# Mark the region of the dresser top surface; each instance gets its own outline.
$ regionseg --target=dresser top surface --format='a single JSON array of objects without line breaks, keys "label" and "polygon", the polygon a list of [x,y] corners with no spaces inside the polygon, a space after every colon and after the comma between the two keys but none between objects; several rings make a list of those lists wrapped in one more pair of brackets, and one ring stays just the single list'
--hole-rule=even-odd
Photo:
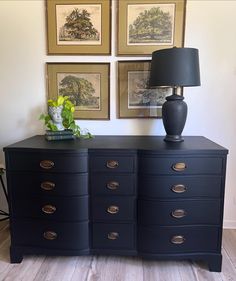
[{"label": "dresser top surface", "polygon": [[204,137],[200,136],[188,136],[184,137],[184,141],[175,143],[165,142],[161,136],[95,136],[94,138],[90,139],[63,140],[53,141],[47,141],[44,135],[37,135],[5,147],[3,151],[20,150],[24,149],[29,150],[39,150],[37,149],[57,151],[65,150],[69,152],[78,151],[97,150],[97,149],[102,150],[141,150],[159,153],[170,153],[174,154],[185,153],[214,153],[227,154],[228,150]]}]

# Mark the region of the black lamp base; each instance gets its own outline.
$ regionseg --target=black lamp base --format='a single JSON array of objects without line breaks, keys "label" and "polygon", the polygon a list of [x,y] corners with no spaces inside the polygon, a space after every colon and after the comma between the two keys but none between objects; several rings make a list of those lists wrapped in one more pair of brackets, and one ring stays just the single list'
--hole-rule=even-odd
[{"label": "black lamp base", "polygon": [[164,139],[164,141],[169,142],[179,142],[184,141],[184,138],[180,135],[169,135],[167,134]]},{"label": "black lamp base", "polygon": [[180,142],[184,140],[181,134],[183,130],[186,121],[187,113],[187,104],[183,101],[184,97],[176,94],[172,94],[174,95],[168,96],[166,98],[166,102],[163,104],[162,109],[162,117],[165,130],[167,135],[166,136],[164,140],[168,142]]}]

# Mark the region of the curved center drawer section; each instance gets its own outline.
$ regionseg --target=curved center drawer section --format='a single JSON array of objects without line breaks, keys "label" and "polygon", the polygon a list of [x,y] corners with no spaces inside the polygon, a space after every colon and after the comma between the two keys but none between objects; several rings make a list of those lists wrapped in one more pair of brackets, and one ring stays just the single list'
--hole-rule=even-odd
[{"label": "curved center drawer section", "polygon": [[223,161],[222,158],[212,157],[183,157],[185,158],[179,157],[150,157],[152,156],[147,157],[142,155],[139,160],[139,172],[142,174],[155,174],[160,175],[165,174],[174,175],[189,174],[187,175],[194,174],[222,174]]},{"label": "curved center drawer section", "polygon": [[221,200],[188,200],[168,201],[164,201],[140,200],[138,204],[138,212],[139,222],[142,224],[146,224],[153,225],[151,224],[166,225],[172,225],[195,224],[209,224],[216,225],[220,223],[221,217]]},{"label": "curved center drawer section", "polygon": [[43,152],[44,153],[36,152],[32,153],[32,152],[20,152],[9,153],[9,166],[11,167],[11,171],[35,171],[54,172],[73,173],[88,172],[88,160],[87,153],[62,153],[64,152],[57,153],[47,152],[49,153]]},{"label": "curved center drawer section", "polygon": [[136,198],[134,197],[126,197],[110,196],[109,198],[107,197],[96,197],[92,199],[92,207],[93,221],[109,221],[113,222],[122,221],[131,221],[135,219],[136,215]]},{"label": "curved center drawer section", "polygon": [[88,220],[89,215],[88,214],[88,196],[74,197],[49,197],[43,198],[45,197],[34,197],[29,200],[27,199],[16,200],[12,210],[12,214],[14,218],[18,217],[46,219],[48,220],[69,221],[77,221]]},{"label": "curved center drawer section", "polygon": [[135,238],[134,240],[136,228],[135,230],[135,224],[110,224],[95,223],[93,226],[92,244],[94,249],[134,249],[135,245]]},{"label": "curved center drawer section", "polygon": [[15,220],[12,226],[12,230],[14,234],[14,244],[18,246],[29,246],[48,249],[49,248],[57,249],[74,250],[81,250],[89,248],[89,227],[88,222],[74,223],[50,222],[45,221],[21,220]]},{"label": "curved center drawer section", "polygon": [[70,174],[66,174],[62,173],[58,174],[48,173],[23,173],[11,172],[12,175],[10,179],[11,184],[15,187],[14,191],[12,194],[13,197],[18,198],[27,195],[33,196],[34,195],[44,195],[67,196],[73,196],[88,195],[88,173]]},{"label": "curved center drawer section", "polygon": [[121,173],[131,173],[135,171],[135,161],[134,156],[129,156],[123,155],[125,156],[120,156],[111,153],[111,154],[104,156],[90,156],[90,168],[92,172]]},{"label": "curved center drawer section", "polygon": [[134,174],[116,174],[94,173],[91,178],[90,180],[91,186],[91,191],[92,195],[134,195],[136,192],[135,188],[136,186],[136,175]]}]

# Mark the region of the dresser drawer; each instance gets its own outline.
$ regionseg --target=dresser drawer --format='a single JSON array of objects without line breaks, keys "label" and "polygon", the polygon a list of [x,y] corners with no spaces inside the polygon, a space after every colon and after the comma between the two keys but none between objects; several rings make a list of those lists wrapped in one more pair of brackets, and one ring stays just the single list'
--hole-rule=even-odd
[{"label": "dresser drawer", "polygon": [[160,175],[165,174],[174,175],[189,174],[187,175],[196,174],[217,174],[222,175],[223,162],[222,158],[208,157],[183,157],[185,158],[179,157],[170,157],[172,158],[164,157],[141,157],[139,160],[139,170],[141,174],[155,174]]},{"label": "dresser drawer", "polygon": [[92,199],[92,217],[94,221],[123,221],[134,220],[136,216],[136,198],[132,197],[111,196],[109,197],[97,197]]},{"label": "dresser drawer", "polygon": [[35,197],[16,200],[12,208],[12,216],[15,218],[34,218],[50,220],[69,221],[77,221],[88,220],[88,196],[78,197],[63,197],[65,198],[57,197],[52,197],[46,196],[48,197]]},{"label": "dresser drawer", "polygon": [[178,226],[180,227],[154,227],[150,228],[146,227],[142,227],[139,229],[138,240],[138,247],[140,252],[157,254],[180,253],[185,254],[183,253],[198,252],[198,253],[205,252],[215,252],[220,250],[220,243],[219,238],[220,234],[220,230],[218,227],[210,226],[182,226],[184,227]]},{"label": "dresser drawer", "polygon": [[139,222],[142,224],[175,225],[192,224],[208,224],[215,225],[220,224],[221,218],[221,200],[184,200],[168,201],[164,201],[140,200],[138,206],[138,212]]},{"label": "dresser drawer", "polygon": [[95,249],[134,249],[135,245],[136,238],[135,232],[136,232],[134,224],[110,224],[94,223],[93,226],[92,243],[92,247]]},{"label": "dresser drawer", "polygon": [[88,164],[87,155],[83,153],[83,154],[78,153],[70,154],[59,152],[61,153],[50,153],[52,152],[47,153],[41,152],[43,153],[37,152],[33,153],[21,152],[13,152],[9,154],[9,166],[11,171],[41,171],[53,173],[56,172],[71,173],[88,172]]},{"label": "dresser drawer", "polygon": [[44,195],[67,196],[77,196],[84,195],[88,194],[88,173],[69,174],[41,173],[32,172],[30,173],[24,173],[10,172],[10,177],[8,185],[12,187],[11,189],[13,190],[12,195],[13,198],[25,197],[26,196]]},{"label": "dresser drawer", "polygon": [[134,195],[136,191],[135,189],[136,185],[136,178],[134,174],[110,174],[103,173],[99,174],[97,173],[93,173],[90,180],[91,186],[91,191],[92,195]]},{"label": "dresser drawer", "polygon": [[89,249],[89,227],[88,222],[74,223],[48,222],[39,220],[40,221],[22,220],[17,220],[12,222],[12,234],[13,232],[12,240],[14,245],[21,246],[28,246],[40,248],[51,249],[61,249],[70,250]]},{"label": "dresser drawer", "polygon": [[117,173],[131,173],[135,171],[135,161],[133,156],[119,156],[111,154],[112,155],[100,156],[91,156],[90,159],[90,167],[91,171],[96,172]]},{"label": "dresser drawer", "polygon": [[222,194],[222,180],[221,176],[210,176],[206,175],[202,176],[167,176],[169,177],[163,176],[143,175],[139,177],[139,183],[138,188],[140,196],[144,197],[157,198],[173,198],[204,197],[214,197],[220,198]]}]

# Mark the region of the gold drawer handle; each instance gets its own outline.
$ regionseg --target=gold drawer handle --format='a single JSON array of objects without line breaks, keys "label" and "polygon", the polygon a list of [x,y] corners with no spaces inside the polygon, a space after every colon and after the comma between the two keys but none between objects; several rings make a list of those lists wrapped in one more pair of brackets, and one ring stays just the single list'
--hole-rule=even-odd
[{"label": "gold drawer handle", "polygon": [[175,171],[179,172],[184,171],[187,167],[185,163],[183,162],[178,162],[180,163],[176,163],[172,165],[172,169]]},{"label": "gold drawer handle", "polygon": [[111,214],[117,214],[119,211],[119,207],[114,205],[112,205],[107,208],[107,212]]},{"label": "gold drawer handle", "polygon": [[53,231],[47,231],[43,233],[43,237],[48,240],[55,240],[57,237],[57,233]]},{"label": "gold drawer handle", "polygon": [[55,187],[55,183],[48,181],[44,181],[46,182],[42,182],[41,185],[40,185],[43,190],[49,191],[54,189]]},{"label": "gold drawer handle", "polygon": [[56,209],[56,207],[52,205],[47,204],[49,205],[45,205],[42,207],[42,211],[46,214],[51,214],[55,213]]},{"label": "gold drawer handle", "polygon": [[186,186],[181,184],[177,184],[177,185],[172,186],[171,190],[176,193],[182,193],[186,192],[187,188]]},{"label": "gold drawer handle", "polygon": [[48,169],[46,170],[51,169],[54,167],[54,162],[50,160],[42,160],[40,163],[40,167],[44,169]]},{"label": "gold drawer handle", "polygon": [[107,183],[107,188],[111,190],[117,190],[119,187],[119,182],[113,181],[111,181]]},{"label": "gold drawer handle", "polygon": [[177,236],[173,236],[171,239],[171,243],[178,245],[183,244],[186,240],[184,236],[180,235],[175,235]]},{"label": "gold drawer handle", "polygon": [[185,217],[187,214],[187,212],[185,210],[181,209],[177,209],[171,212],[171,216],[178,219]]},{"label": "gold drawer handle", "polygon": [[106,164],[107,168],[114,169],[118,167],[119,166],[119,162],[116,160],[108,160]]},{"label": "gold drawer handle", "polygon": [[117,232],[112,232],[108,233],[108,239],[111,240],[115,240],[119,238],[119,233]]}]

